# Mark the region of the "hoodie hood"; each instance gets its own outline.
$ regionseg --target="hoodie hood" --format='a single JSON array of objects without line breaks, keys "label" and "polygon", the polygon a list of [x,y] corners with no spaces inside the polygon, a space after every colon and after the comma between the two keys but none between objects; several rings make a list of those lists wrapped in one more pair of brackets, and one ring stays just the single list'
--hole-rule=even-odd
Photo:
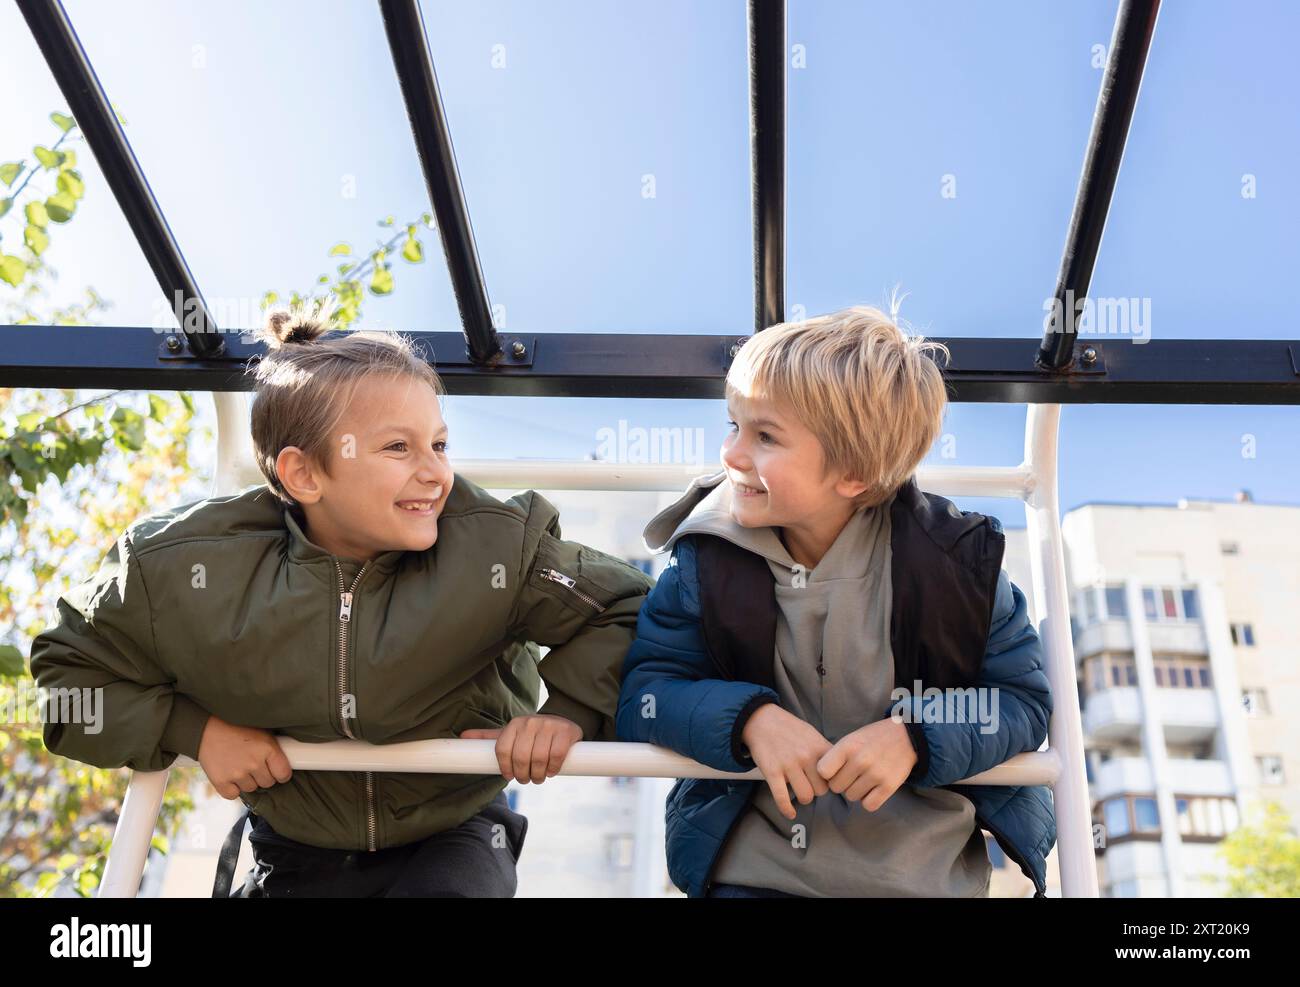
[{"label": "hoodie hood", "polygon": [[651,519],[642,534],[647,548],[654,554],[669,551],[683,535],[703,533],[718,536],[789,569],[796,564],[771,526],[748,528],[737,523],[731,515],[732,486],[724,469],[714,473],[695,478],[681,498]]}]

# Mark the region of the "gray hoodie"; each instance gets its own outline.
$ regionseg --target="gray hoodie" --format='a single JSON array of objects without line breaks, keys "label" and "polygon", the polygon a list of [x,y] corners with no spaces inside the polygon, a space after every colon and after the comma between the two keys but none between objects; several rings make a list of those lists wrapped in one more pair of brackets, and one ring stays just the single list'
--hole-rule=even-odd
[{"label": "gray hoodie", "polygon": [[[766,559],[775,579],[778,608],[774,675],[782,707],[814,726],[831,743],[884,715],[895,681],[889,630],[891,611],[889,502],[856,512],[812,571],[793,561],[773,527],[743,528],[730,516],[731,486],[722,472],[695,479],[685,495],[646,525],[645,540],[651,551],[667,551],[683,534],[701,533],[722,537]],[[818,797],[807,807],[794,802],[798,817],[792,822],[781,815],[767,786],[762,785],[730,834],[714,869],[715,882],[770,888],[806,896],[884,896],[987,897],[992,868],[970,799],[956,792],[903,785],[874,813],[834,792]]]}]

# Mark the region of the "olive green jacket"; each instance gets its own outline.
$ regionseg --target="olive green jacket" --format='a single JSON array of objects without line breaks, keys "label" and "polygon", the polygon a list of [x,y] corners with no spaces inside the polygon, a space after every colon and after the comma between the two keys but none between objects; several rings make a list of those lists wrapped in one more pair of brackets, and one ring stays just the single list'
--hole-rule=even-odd
[{"label": "olive green jacket", "polygon": [[[454,737],[467,728],[493,728],[537,709],[540,675],[549,695],[540,712],[565,716],[581,726],[584,740],[614,740],[620,671],[651,578],[621,560],[561,538],[557,510],[532,490],[502,502],[458,475],[438,522],[438,541],[426,552],[389,551],[363,565],[338,559],[308,540],[295,516],[263,485],[140,519],[121,535],[94,577],[58,600],[58,622],[34,639],[30,666],[38,688],[73,690],[98,705],[99,721],[67,715],[69,693],[50,693],[43,739],[49,751],[104,768],[165,769],[182,753],[196,759],[208,715],[310,743],[352,738],[376,744]],[[299,842],[334,849],[373,850],[410,843],[459,824],[477,812],[508,783],[501,775],[295,771],[290,781],[241,796],[277,832]]]}]

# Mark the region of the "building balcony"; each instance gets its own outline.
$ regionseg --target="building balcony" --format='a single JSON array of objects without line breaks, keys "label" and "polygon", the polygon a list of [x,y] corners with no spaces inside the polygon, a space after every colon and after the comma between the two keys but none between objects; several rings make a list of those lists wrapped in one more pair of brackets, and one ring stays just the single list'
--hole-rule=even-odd
[{"label": "building balcony", "polygon": [[1129,882],[1139,882],[1139,894],[1143,896],[1167,896],[1165,865],[1162,847],[1158,840],[1130,840],[1107,848],[1105,855],[1107,885],[1112,887]]},{"label": "building balcony", "polygon": [[1173,744],[1187,744],[1210,740],[1219,726],[1219,715],[1214,690],[1209,688],[1156,688],[1155,694],[1166,741]]},{"label": "building balcony", "polygon": [[[1203,626],[1200,621],[1171,621],[1150,621],[1146,624],[1152,654],[1208,655],[1208,646]],[[1132,632],[1129,622],[1124,619],[1094,621],[1078,629],[1074,642],[1076,658],[1082,659],[1101,652],[1132,653],[1134,649]]]},{"label": "building balcony", "polygon": [[[1169,758],[1166,763],[1166,785],[1176,795],[1230,796],[1233,792],[1230,774],[1226,762],[1218,760],[1205,760],[1181,758]],[[1156,791],[1149,761],[1144,757],[1113,757],[1098,766],[1094,773],[1094,781],[1091,787],[1091,798],[1098,801],[1127,793],[1148,794]]]},{"label": "building balcony", "polygon": [[[1212,738],[1219,725],[1218,710],[1213,690],[1209,688],[1157,688],[1154,693],[1166,740],[1169,744],[1183,744],[1206,741]],[[1137,741],[1140,737],[1143,716],[1139,690],[1134,686],[1108,688],[1091,693],[1085,699],[1083,709],[1083,727],[1086,738],[1094,742]]]},{"label": "building balcony", "polygon": [[1083,713],[1083,731],[1088,741],[1108,743],[1120,741],[1136,741],[1140,736],[1142,713],[1138,687],[1118,687],[1105,689],[1089,694],[1085,701]]}]

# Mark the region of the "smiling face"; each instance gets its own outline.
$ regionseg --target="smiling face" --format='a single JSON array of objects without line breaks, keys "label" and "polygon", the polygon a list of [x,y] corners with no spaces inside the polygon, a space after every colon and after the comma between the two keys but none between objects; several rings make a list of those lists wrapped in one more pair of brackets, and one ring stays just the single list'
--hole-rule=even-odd
[{"label": "smiling face", "polygon": [[728,388],[729,433],[722,445],[721,460],[732,486],[732,517],[743,527],[773,526],[781,529],[781,536],[794,559],[810,568],[817,563],[856,509],[853,499],[867,487],[834,471],[827,471],[821,441],[785,407],[767,399],[746,396]]},{"label": "smiling face", "polygon": [[438,519],[453,485],[453,472],[446,455],[447,431],[435,392],[428,384],[412,378],[374,375],[359,382],[345,411],[331,433],[329,475],[314,466],[294,447],[283,449],[277,460],[277,471],[286,488],[302,506],[307,520],[308,538],[335,556],[364,561],[391,550],[425,551],[437,541]]}]

